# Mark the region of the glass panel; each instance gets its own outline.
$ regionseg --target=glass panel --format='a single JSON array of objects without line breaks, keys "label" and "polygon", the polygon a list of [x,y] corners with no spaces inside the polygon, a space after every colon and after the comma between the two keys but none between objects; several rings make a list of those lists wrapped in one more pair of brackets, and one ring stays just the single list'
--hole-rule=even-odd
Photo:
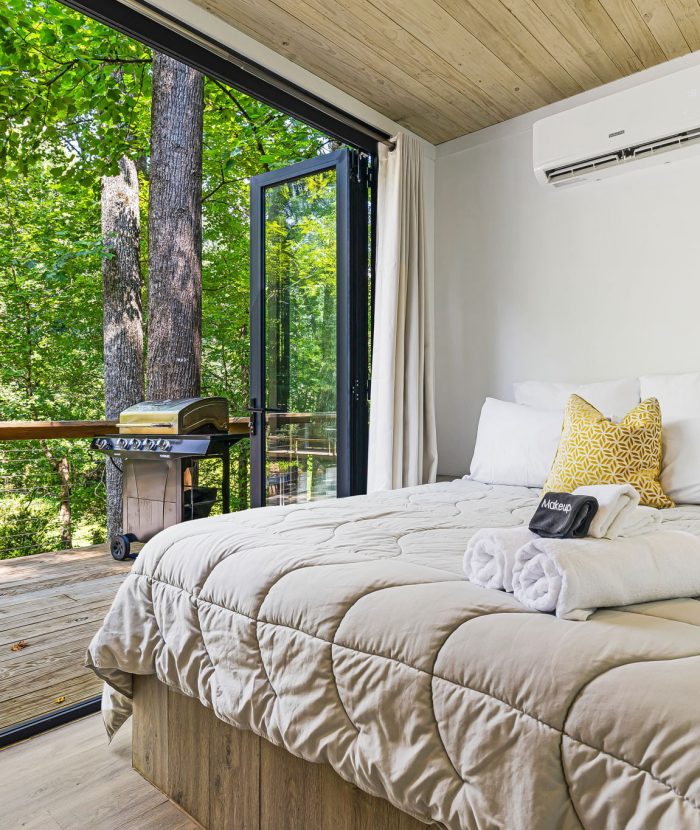
[{"label": "glass panel", "polygon": [[267,433],[266,438],[266,487],[268,504],[291,504],[335,496],[337,471],[336,428],[336,172],[332,169],[268,188],[265,192],[266,374]]}]

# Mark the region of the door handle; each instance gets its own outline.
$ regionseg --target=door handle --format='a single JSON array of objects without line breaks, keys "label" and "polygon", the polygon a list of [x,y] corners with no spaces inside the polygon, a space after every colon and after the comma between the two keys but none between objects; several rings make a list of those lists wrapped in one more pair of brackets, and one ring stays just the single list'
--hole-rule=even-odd
[{"label": "door handle", "polygon": [[276,413],[281,414],[289,412],[285,407],[261,407],[249,406],[246,411],[253,413]]},{"label": "door handle", "polygon": [[280,407],[276,408],[270,407],[260,407],[252,405],[256,403],[251,399],[251,405],[247,407],[247,410],[250,414],[250,433],[251,437],[257,435],[258,429],[258,417],[264,417],[266,413],[284,413],[288,411],[284,408]]}]

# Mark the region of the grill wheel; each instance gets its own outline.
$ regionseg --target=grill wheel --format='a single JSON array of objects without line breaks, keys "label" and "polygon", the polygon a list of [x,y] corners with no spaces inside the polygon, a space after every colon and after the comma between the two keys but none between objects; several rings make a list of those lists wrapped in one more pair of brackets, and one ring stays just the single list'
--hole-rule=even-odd
[{"label": "grill wheel", "polygon": [[136,558],[132,556],[130,551],[132,542],[137,541],[137,537],[132,533],[116,535],[112,538],[110,548],[112,557],[118,561],[123,561],[130,558]]}]

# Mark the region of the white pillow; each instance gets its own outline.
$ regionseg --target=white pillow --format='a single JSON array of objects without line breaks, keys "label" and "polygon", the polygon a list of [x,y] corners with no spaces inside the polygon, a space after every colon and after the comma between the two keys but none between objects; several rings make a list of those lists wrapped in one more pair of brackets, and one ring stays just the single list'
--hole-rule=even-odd
[{"label": "white pillow", "polygon": [[641,376],[640,381],[641,394],[643,398],[656,397],[660,402],[663,424],[673,420],[700,417],[700,373],[687,373],[685,374]]},{"label": "white pillow", "polygon": [[663,444],[664,448],[662,470],[660,481],[664,491],[675,503],[700,504],[700,417],[664,421],[663,430]]},{"label": "white pillow", "polygon": [[471,479],[485,483],[535,487],[542,487],[550,471],[560,440],[563,419],[561,412],[544,411],[487,397],[482,409],[478,429],[476,444],[470,470]]},{"label": "white pillow", "polygon": [[640,387],[638,378],[628,378],[619,380],[579,385],[574,384],[537,381],[527,381],[513,384],[516,403],[542,409],[562,412],[571,394],[577,394],[598,409],[608,418],[621,418],[640,403]]}]

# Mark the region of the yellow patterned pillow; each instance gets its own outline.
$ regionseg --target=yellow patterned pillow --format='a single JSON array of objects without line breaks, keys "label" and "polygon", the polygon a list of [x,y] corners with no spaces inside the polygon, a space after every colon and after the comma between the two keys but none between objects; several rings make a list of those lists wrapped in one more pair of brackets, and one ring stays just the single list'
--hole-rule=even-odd
[{"label": "yellow patterned pillow", "polygon": [[664,494],[659,480],[662,457],[662,426],[660,406],[657,399],[649,398],[630,411],[619,424],[612,422],[585,400],[574,394],[567,401],[561,439],[550,474],[544,486],[545,491],[571,492],[578,487],[599,484],[631,484],[641,494],[641,504],[658,508],[674,507],[673,502]]}]

